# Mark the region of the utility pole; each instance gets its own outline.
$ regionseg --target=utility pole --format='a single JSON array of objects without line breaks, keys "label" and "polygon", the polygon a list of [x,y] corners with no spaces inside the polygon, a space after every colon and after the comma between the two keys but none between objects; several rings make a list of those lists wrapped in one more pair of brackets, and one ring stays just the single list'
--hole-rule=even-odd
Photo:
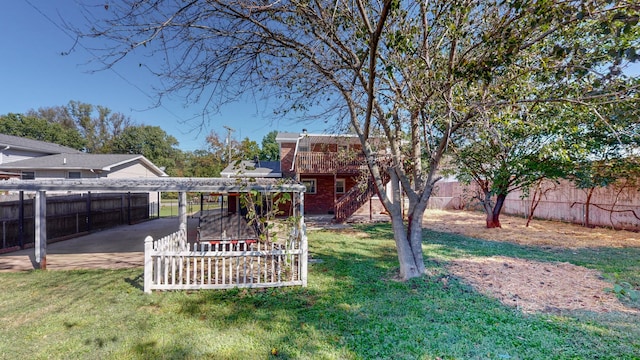
[{"label": "utility pole", "polygon": [[227,158],[228,166],[231,162],[231,133],[236,130],[230,127],[225,125],[224,127],[227,131],[227,136],[226,140],[227,146],[227,152],[228,156]]}]

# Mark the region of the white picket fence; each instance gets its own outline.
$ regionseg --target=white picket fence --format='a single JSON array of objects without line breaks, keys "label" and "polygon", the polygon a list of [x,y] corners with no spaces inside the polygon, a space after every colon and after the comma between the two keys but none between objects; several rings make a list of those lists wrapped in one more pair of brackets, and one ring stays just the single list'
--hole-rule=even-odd
[{"label": "white picket fence", "polygon": [[284,244],[266,243],[255,240],[229,240],[188,244],[186,228],[181,227],[179,231],[157,240],[149,236],[145,240],[144,292],[149,293],[153,290],[178,290],[279,287],[284,286],[307,286],[307,267],[308,247],[306,233],[303,224],[300,230],[294,230]]}]

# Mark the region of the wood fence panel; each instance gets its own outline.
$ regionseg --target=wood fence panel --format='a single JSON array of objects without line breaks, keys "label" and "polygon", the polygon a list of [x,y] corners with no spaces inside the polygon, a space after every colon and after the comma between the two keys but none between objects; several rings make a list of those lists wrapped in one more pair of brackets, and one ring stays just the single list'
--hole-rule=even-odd
[{"label": "wood fence panel", "polygon": [[[149,197],[147,193],[122,194],[106,193],[98,193],[94,194],[79,194],[64,196],[48,195],[47,200],[47,236],[48,242],[54,242],[58,239],[123,224],[139,222],[149,218]],[[23,238],[21,243],[19,235],[19,223],[20,201],[10,201],[0,202],[0,232],[2,249],[18,247],[30,247],[34,242],[34,215],[33,199],[25,197],[23,204],[24,215]],[[90,203],[91,212],[87,211],[87,203]],[[129,208],[129,195],[131,200]]]},{"label": "wood fence panel", "polygon": [[[589,225],[602,226],[635,231],[640,231],[640,190],[633,188],[623,188],[613,186],[605,188],[596,188],[593,192],[589,207]],[[542,187],[550,189],[542,198],[534,212],[534,218],[561,221],[582,224],[586,224],[587,206],[587,190],[577,188],[567,181],[557,183],[545,182]],[[472,186],[465,186],[457,182],[437,183],[435,192],[429,204],[429,208],[473,208],[477,201],[472,199],[477,190]],[[531,209],[532,195],[524,196],[522,192],[518,191],[507,195],[502,213],[527,217]]]}]

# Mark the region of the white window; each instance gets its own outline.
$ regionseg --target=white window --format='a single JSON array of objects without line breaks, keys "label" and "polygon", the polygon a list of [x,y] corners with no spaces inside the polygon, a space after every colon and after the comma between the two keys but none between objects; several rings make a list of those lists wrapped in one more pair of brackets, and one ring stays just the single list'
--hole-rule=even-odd
[{"label": "white window", "polygon": [[68,172],[68,178],[71,179],[80,179],[81,177],[81,172],[77,171],[72,171]]},{"label": "white window", "polygon": [[21,175],[21,179],[24,180],[31,180],[35,179],[35,172],[31,171],[22,171]]},{"label": "white window", "polygon": [[335,185],[335,189],[336,193],[341,194],[345,192],[345,179],[336,179]]},{"label": "white window", "polygon": [[302,180],[303,186],[304,184],[306,188],[306,192],[309,194],[315,194],[317,190],[317,184],[316,179],[304,179]]}]

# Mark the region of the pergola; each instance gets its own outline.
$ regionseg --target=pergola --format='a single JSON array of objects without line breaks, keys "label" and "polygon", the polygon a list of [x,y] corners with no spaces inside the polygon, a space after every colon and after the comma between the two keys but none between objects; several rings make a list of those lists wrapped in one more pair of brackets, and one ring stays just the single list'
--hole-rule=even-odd
[{"label": "pergola", "polygon": [[46,229],[46,191],[64,191],[83,192],[87,191],[110,192],[179,192],[179,209],[178,213],[179,225],[187,225],[187,192],[210,192],[222,195],[232,195],[254,191],[258,191],[262,193],[280,193],[287,192],[293,194],[292,201],[297,200],[301,227],[304,221],[304,196],[305,186],[294,181],[283,179],[257,178],[253,179],[230,178],[129,178],[111,179],[107,178],[93,179],[59,179],[37,180],[23,180],[13,179],[0,181],[0,191],[14,191],[35,192],[35,215],[35,259],[40,269],[46,269],[47,238]]}]

